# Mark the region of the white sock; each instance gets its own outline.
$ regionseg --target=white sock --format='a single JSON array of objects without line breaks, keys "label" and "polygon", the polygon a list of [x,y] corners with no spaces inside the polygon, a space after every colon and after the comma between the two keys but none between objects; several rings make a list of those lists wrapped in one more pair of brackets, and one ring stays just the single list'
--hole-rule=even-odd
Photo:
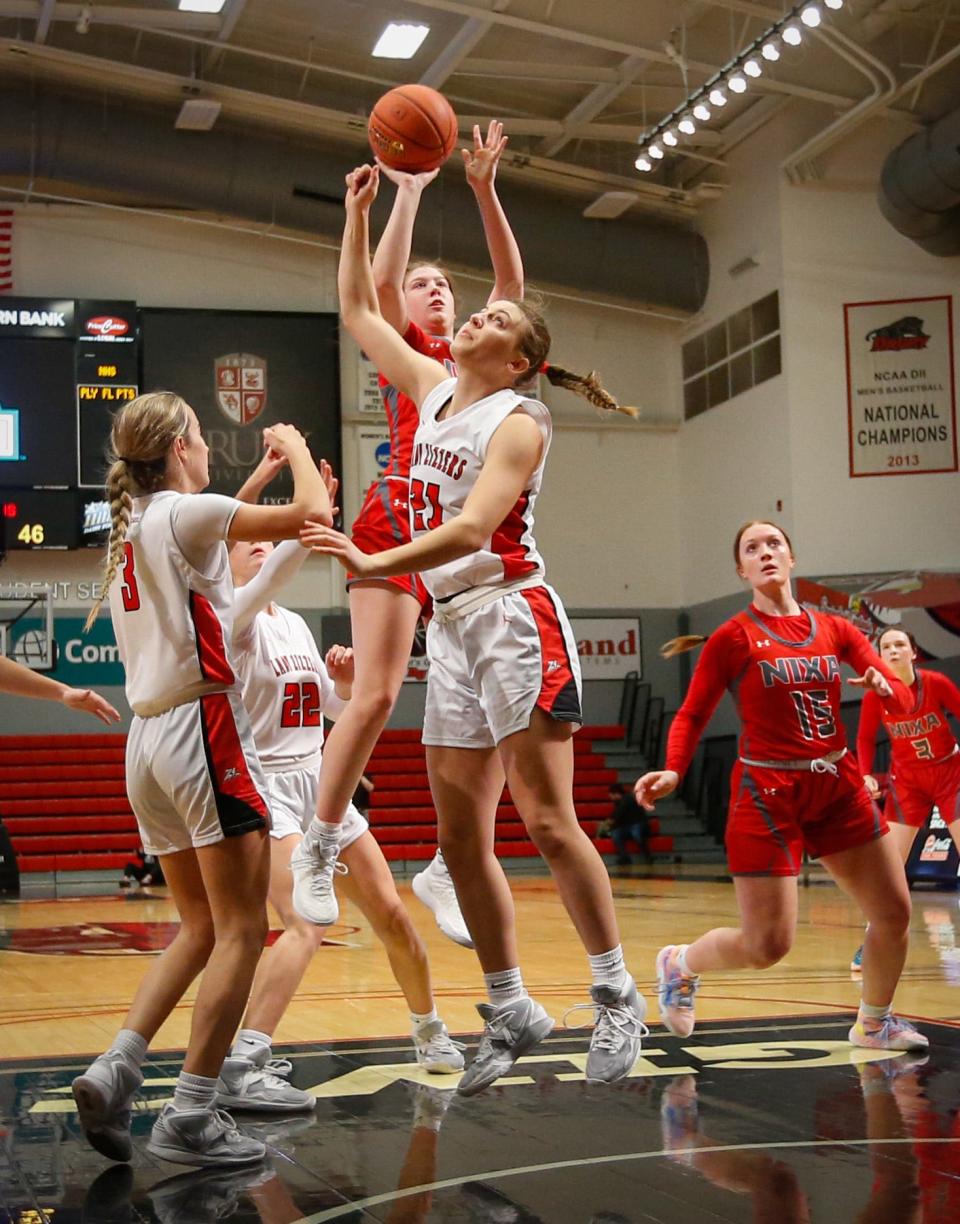
[{"label": "white sock", "polygon": [[410,1013],[411,1022],[414,1035],[416,1036],[423,1027],[438,1020],[439,1018],[435,1007],[428,1013],[424,1014]]},{"label": "white sock", "polygon": [[178,1110],[198,1110],[211,1109],[215,1102],[217,1079],[199,1076],[181,1071],[176,1084],[173,1100],[173,1107]]},{"label": "white sock", "polygon": [[622,947],[619,943],[614,949],[595,955],[588,955],[593,985],[609,987],[620,993],[624,988],[627,977]]},{"label": "white sock", "polygon": [[110,1047],[110,1051],[122,1054],[124,1061],[132,1067],[139,1069],[143,1062],[147,1051],[147,1040],[133,1030],[121,1029]]},{"label": "white sock", "polygon": [[686,957],[688,951],[689,945],[681,945],[676,948],[675,955],[675,962],[680,971],[681,975],[686,978],[697,978],[698,976],[688,966]]},{"label": "white sock", "polygon": [[259,1050],[266,1046],[269,1052],[273,1039],[268,1035],[256,1030],[240,1029],[231,1050],[231,1057],[238,1057],[249,1058]]},{"label": "white sock", "polygon": [[520,969],[516,967],[489,974],[484,974],[484,980],[488,995],[489,1002],[496,1007],[510,1003],[526,997],[528,993],[524,986]]},{"label": "white sock", "polygon": [[309,825],[304,839],[308,846],[322,846],[339,845],[341,826],[340,822],[333,823],[320,821],[314,816]]},{"label": "white sock", "polygon": [[892,1009],[892,1005],[880,1006],[870,1005],[861,1001],[859,1010],[861,1019],[865,1018],[880,1023],[890,1017]]}]

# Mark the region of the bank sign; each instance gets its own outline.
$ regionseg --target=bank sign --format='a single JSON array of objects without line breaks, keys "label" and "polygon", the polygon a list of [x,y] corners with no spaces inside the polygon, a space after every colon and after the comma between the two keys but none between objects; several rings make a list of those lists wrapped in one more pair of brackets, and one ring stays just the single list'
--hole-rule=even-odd
[{"label": "bank sign", "polygon": [[[63,683],[80,688],[124,685],[124,673],[110,618],[100,616],[87,634],[83,632],[84,618],[65,616],[58,614],[54,621],[54,634],[56,642],[56,667],[46,674]],[[43,654],[42,628],[29,624],[24,627],[20,625],[11,633],[12,647],[9,652],[11,658],[33,667]]]}]

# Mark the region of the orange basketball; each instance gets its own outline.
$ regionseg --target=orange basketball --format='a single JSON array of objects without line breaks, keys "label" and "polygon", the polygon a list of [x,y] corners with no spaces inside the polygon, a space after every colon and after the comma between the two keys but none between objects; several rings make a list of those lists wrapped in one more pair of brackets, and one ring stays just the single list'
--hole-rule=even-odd
[{"label": "orange basketball", "polygon": [[429,86],[410,84],[392,89],[378,100],[370,116],[368,127],[369,142],[374,155],[391,168],[411,173],[431,170],[443,164],[455,147],[458,133],[457,119],[452,107],[443,95]]}]

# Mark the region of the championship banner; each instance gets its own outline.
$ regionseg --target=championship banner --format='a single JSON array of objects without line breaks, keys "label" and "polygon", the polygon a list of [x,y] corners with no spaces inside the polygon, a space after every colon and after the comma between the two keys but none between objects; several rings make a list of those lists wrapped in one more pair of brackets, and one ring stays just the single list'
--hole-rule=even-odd
[{"label": "championship banner", "polygon": [[358,431],[358,467],[361,497],[371,484],[380,479],[388,466],[390,455],[390,436],[387,426],[362,425]]},{"label": "championship banner", "polygon": [[848,406],[850,477],[907,475],[957,471],[952,297],[945,295],[925,298],[844,304]]},{"label": "championship banner", "polygon": [[359,393],[358,398],[358,408],[360,413],[365,414],[384,415],[384,407],[378,371],[374,363],[369,360],[362,351],[358,351],[358,367],[357,368]]}]

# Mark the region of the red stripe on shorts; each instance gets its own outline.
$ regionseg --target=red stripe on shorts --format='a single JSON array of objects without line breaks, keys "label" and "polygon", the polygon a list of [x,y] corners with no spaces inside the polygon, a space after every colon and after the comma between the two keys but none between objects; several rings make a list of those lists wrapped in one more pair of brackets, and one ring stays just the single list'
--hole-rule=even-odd
[{"label": "red stripe on shorts", "polygon": [[249,771],[246,757],[234,716],[229,693],[213,693],[200,698],[201,718],[204,747],[221,825],[225,836],[234,836],[270,825],[269,810]]},{"label": "red stripe on shorts", "polygon": [[522,544],[522,538],[529,527],[524,517],[529,501],[528,495],[524,492],[491,537],[491,550],[502,559],[505,580],[512,580],[532,571],[536,567],[529,561],[527,548]]},{"label": "red stripe on shorts", "polygon": [[536,705],[562,720],[580,721],[581,717],[574,673],[568,653],[566,641],[553,600],[545,587],[537,586],[519,592],[531,608],[541,645],[541,691]]},{"label": "red stripe on shorts", "polygon": [[194,591],[189,592],[191,617],[194,626],[199,666],[204,679],[229,685],[235,683],[235,677],[228,661],[222,626],[210,601]]}]

